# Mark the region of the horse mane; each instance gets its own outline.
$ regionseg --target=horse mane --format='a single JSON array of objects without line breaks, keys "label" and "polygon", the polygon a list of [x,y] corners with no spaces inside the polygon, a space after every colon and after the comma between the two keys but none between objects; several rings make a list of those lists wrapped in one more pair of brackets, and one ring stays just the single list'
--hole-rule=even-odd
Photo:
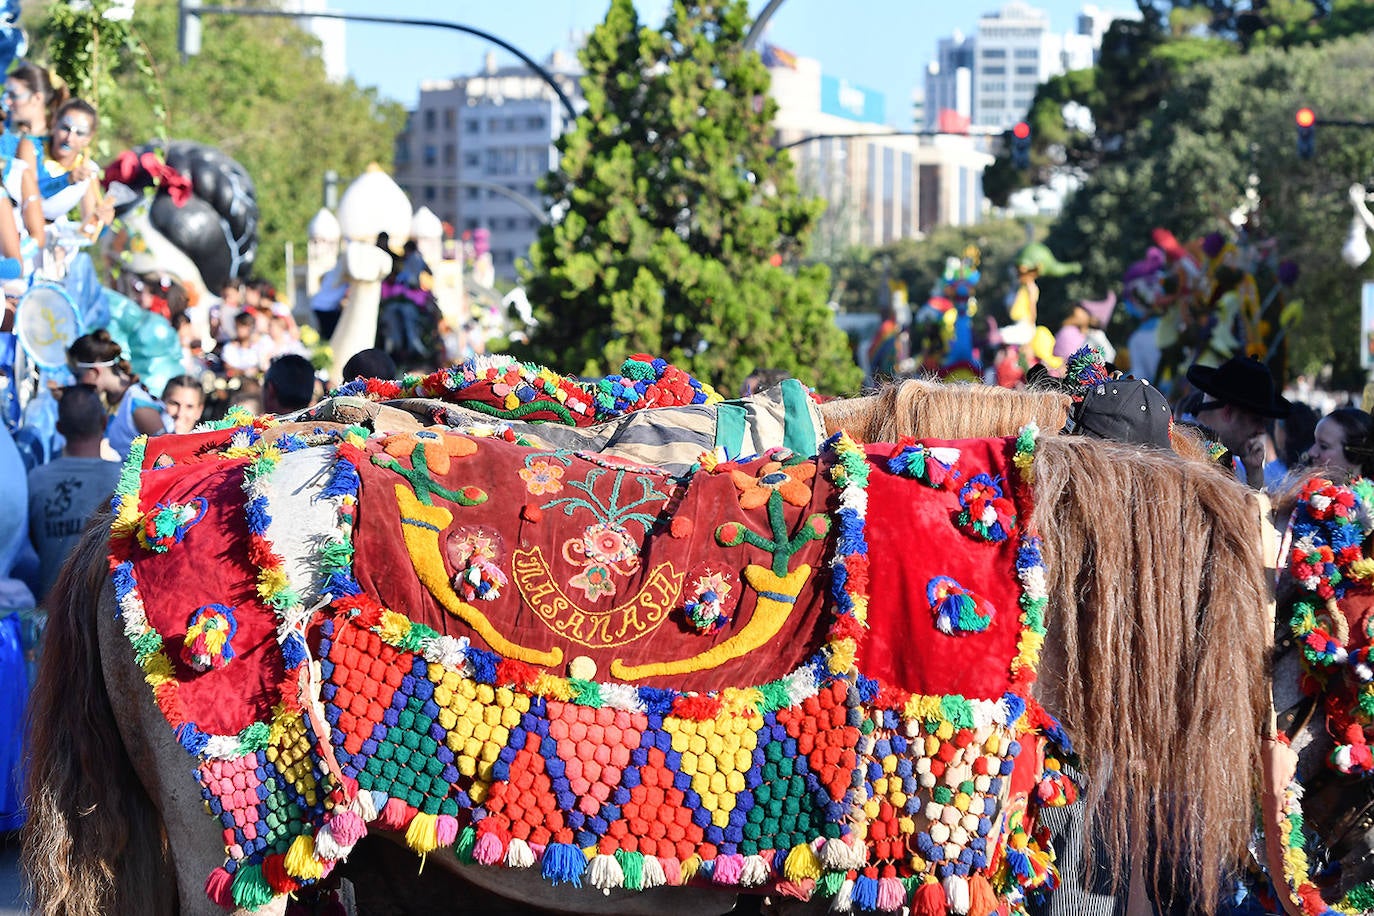
[{"label": "horse mane", "polygon": [[1026,423],[1034,422],[1045,432],[1057,432],[1066,422],[1071,401],[1068,396],[1057,392],[1009,389],[973,383],[945,383],[919,379],[885,385],[871,396],[825,402],[820,406],[830,434],[843,428],[857,440],[864,442],[894,442],[901,436],[950,439],[1015,435]]},{"label": "horse mane", "polygon": [[1257,502],[1244,486],[1209,463],[1083,437],[1059,436],[1041,440],[1034,467],[1034,522],[1042,537],[1050,600],[1041,692],[1074,741],[1090,751],[1089,825],[1096,819],[1115,875],[1124,875],[1123,864],[1153,842],[1149,878],[1210,913],[1219,898],[1221,877],[1241,860],[1252,827],[1262,725],[1269,705],[1266,659],[1272,635]]},{"label": "horse mane", "polygon": [[22,858],[34,912],[48,916],[71,913],[155,912],[153,889],[176,886],[161,821],[128,756],[106,688],[98,643],[97,618],[101,607],[111,607],[107,560],[110,515],[106,511],[92,520],[50,594],[43,650],[46,664],[40,665],[28,712],[27,821],[24,829]]}]

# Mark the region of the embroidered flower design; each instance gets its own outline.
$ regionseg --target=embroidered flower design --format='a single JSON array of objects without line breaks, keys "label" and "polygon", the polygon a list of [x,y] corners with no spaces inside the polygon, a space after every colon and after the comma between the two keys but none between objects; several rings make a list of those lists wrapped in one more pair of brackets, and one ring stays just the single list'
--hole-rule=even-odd
[{"label": "embroidered flower design", "polygon": [[438,476],[446,475],[450,467],[450,459],[475,454],[477,444],[467,437],[447,433],[444,427],[433,427],[410,433],[389,435],[381,441],[385,453],[395,458],[410,458],[413,466],[417,450],[421,450],[426,465],[431,473]]},{"label": "embroidered flower design", "polygon": [[978,474],[967,481],[960,489],[959,498],[962,509],[956,517],[956,524],[961,530],[970,531],[982,539],[993,542],[1002,542],[1014,531],[1016,523],[1015,507],[1011,501],[1005,498],[1000,482],[985,474]]},{"label": "embroidered flower design", "polygon": [[960,457],[960,449],[948,447],[928,447],[915,441],[912,437],[900,437],[896,448],[888,460],[888,469],[893,473],[917,479],[935,489],[945,489],[948,482],[960,476],[956,466]]},{"label": "embroidered flower design", "polygon": [[708,633],[721,629],[729,620],[724,607],[732,588],[728,576],[724,573],[709,571],[697,579],[694,586],[693,597],[685,603],[684,608],[688,622],[699,632]]},{"label": "embroidered flower design", "polygon": [[204,672],[225,667],[236,656],[231,642],[238,630],[233,608],[219,604],[210,604],[197,609],[191,616],[183,643],[181,657],[186,664],[198,671]]},{"label": "embroidered flower design", "polygon": [[590,561],[610,565],[629,560],[638,554],[639,546],[622,526],[610,524],[595,524],[584,529],[582,539],[585,555]]},{"label": "embroidered flower design", "polygon": [[944,576],[938,576],[931,579],[927,588],[927,595],[930,606],[935,615],[937,629],[948,635],[961,636],[984,631],[991,624],[995,611],[991,603],[966,590],[954,579]]},{"label": "embroidered flower design", "polygon": [[784,501],[794,506],[805,507],[811,499],[811,488],[807,482],[815,475],[815,465],[811,462],[803,462],[785,467],[781,461],[773,460],[765,463],[759,468],[756,477],[741,471],[731,471],[731,478],[740,493],[739,500],[741,508],[754,509],[765,506],[773,493],[777,492]]},{"label": "embroidered flower design", "polygon": [[527,492],[533,495],[554,494],[560,492],[563,488],[562,479],[564,472],[564,468],[556,463],[550,463],[547,459],[534,460],[529,466],[519,470],[519,476],[525,481]]},{"label": "embroidered flower design", "polygon": [[185,504],[169,503],[160,503],[144,516],[142,524],[137,531],[137,539],[144,548],[156,553],[165,553],[175,544],[180,543],[190,528],[202,519],[206,511],[207,501],[203,498],[196,498]]},{"label": "embroidered flower design", "polygon": [[582,589],[589,600],[594,601],[598,599],[603,595],[612,596],[616,593],[616,585],[610,574],[610,569],[603,565],[594,563],[585,566],[582,572],[572,577],[569,581],[572,586]]},{"label": "embroidered flower design", "polygon": [[496,538],[481,531],[463,533],[449,542],[449,554],[455,573],[452,582],[455,591],[466,601],[483,600],[494,600],[500,596],[500,589],[507,585],[508,579],[495,562],[498,550]]}]

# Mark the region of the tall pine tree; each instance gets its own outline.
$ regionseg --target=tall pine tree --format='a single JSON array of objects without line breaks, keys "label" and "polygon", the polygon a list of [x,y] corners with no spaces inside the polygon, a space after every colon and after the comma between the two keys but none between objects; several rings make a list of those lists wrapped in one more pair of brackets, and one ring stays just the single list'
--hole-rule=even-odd
[{"label": "tall pine tree", "polygon": [[769,76],[758,55],[742,46],[750,22],[745,0],[676,0],[661,30],[641,28],[632,0],[613,0],[604,22],[595,29],[581,52],[587,110],[559,141],[560,165],[542,184],[559,219],[542,229],[531,250],[524,285],[541,321],[530,342],[530,357],[566,372],[593,376],[615,371],[626,356],[642,351],[657,355],[731,392],[756,368],[781,368],[827,392],[852,393],[862,378],[826,304],[829,278],[826,267],[800,263],[822,203],[800,197],[788,154],[777,154],[770,143],[776,105],[768,95]]}]

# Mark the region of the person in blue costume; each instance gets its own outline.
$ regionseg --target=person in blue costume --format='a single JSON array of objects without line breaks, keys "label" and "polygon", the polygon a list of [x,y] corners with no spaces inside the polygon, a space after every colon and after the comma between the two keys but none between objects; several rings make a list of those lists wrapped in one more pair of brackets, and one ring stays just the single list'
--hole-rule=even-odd
[{"label": "person in blue costume", "polygon": [[[3,98],[8,114],[7,130],[0,137],[0,155],[6,162],[4,179],[11,196],[19,202],[25,228],[41,249],[45,239],[42,200],[67,186],[69,180],[65,172],[53,175],[39,157],[46,144],[50,126],[58,109],[68,100],[66,86],[55,87],[47,69],[25,61],[6,74]],[[17,189],[13,176],[15,160],[27,166],[20,174]]]},{"label": "person in blue costume", "polygon": [[98,116],[95,108],[81,98],[72,98],[59,108],[45,148],[44,168],[63,181],[50,185],[51,191],[43,190],[43,208],[45,219],[51,221],[59,219],[76,207],[80,206],[82,232],[94,240],[105,226],[113,222],[114,206],[99,193],[98,168],[87,152],[98,124]]}]

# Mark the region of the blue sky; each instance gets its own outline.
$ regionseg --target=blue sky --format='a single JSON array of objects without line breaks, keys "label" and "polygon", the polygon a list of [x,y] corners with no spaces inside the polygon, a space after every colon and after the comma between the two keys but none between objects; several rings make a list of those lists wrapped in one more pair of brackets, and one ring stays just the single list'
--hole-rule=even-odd
[{"label": "blue sky", "polygon": [[[765,38],[798,55],[819,59],[824,72],[885,94],[888,122],[903,128],[911,126],[909,96],[933,54],[936,39],[958,30],[971,34],[980,15],[1000,8],[1008,0],[984,0],[972,3],[941,0],[786,0],[773,15]],[[335,11],[458,22],[498,36],[541,61],[556,47],[572,48],[568,35],[575,30],[588,31],[603,19],[610,0],[487,0],[481,3],[426,0],[330,0]],[[350,74],[362,85],[377,86],[383,94],[413,108],[421,81],[475,73],[491,46],[478,39],[445,30],[403,26],[348,23],[347,28],[347,61]],[[1083,0],[1029,0],[1049,13],[1053,31],[1071,31]],[[669,4],[663,0],[636,0],[642,23],[659,25]],[[1101,8],[1130,9],[1135,5],[1127,0],[1097,0]],[[750,0],[750,9],[757,13],[767,0]],[[499,59],[515,61],[499,51]]]}]

